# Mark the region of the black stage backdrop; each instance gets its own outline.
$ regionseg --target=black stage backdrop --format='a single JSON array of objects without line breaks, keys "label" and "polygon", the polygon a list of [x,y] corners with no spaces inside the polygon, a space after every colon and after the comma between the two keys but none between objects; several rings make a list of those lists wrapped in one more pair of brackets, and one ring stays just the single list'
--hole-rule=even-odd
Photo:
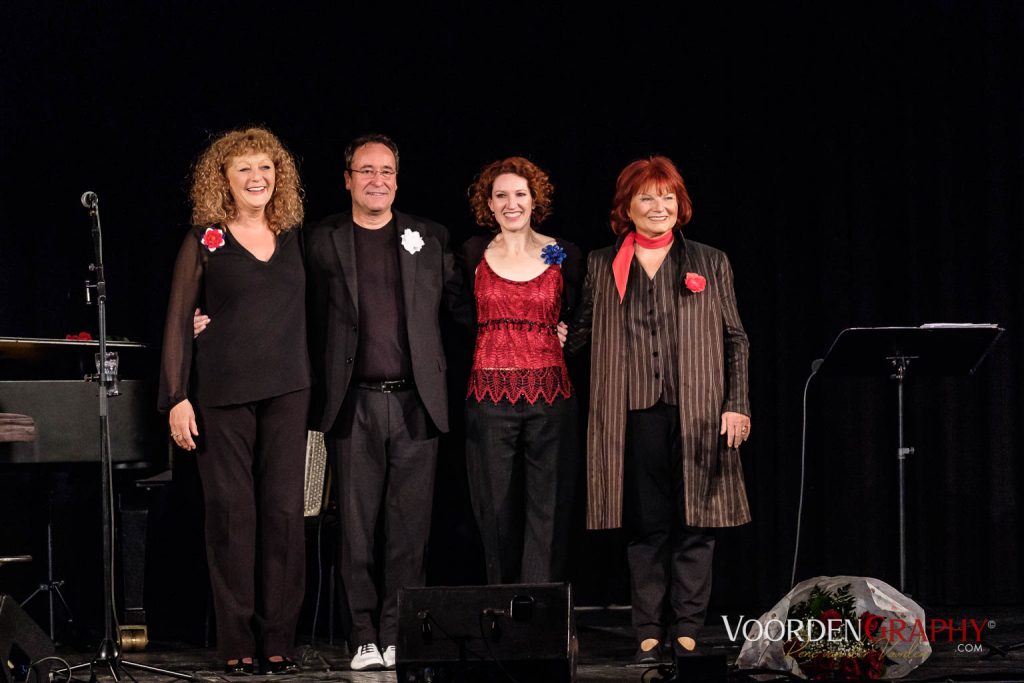
[{"label": "black stage backdrop", "polygon": [[[967,2],[623,4],[618,10],[428,2],[412,10],[333,3],[4,3],[0,11],[0,189],[0,335],[50,337],[95,328],[94,312],[79,303],[91,251],[88,220],[77,200],[86,189],[101,196],[110,297],[110,332],[158,346],[173,259],[188,218],[186,191],[190,163],[212,133],[247,123],[267,124],[300,158],[311,219],[346,208],[341,151],[357,133],[383,130],[397,139],[403,153],[397,208],[444,222],[458,243],[475,232],[464,192],[480,165],[509,154],[525,154],[550,171],[556,186],[555,212],[543,228],[591,250],[611,242],[607,213],[616,174],[629,160],[651,153],[665,153],[679,163],[695,204],[688,236],[726,250],[734,265],[739,306],[752,343],[753,438],[743,451],[754,523],[720,533],[713,605],[769,605],[789,588],[800,474],[801,391],[811,365],[843,327],[960,321],[1001,323],[1008,332],[974,378],[914,379],[908,387],[909,493],[909,588],[931,604],[1024,602],[1021,518],[1024,359],[1018,337],[1023,311],[1024,4]],[[897,583],[895,388],[886,379],[816,380],[810,391],[807,492],[798,579],[820,574],[872,575]],[[444,444],[431,555],[431,580],[452,584],[482,579],[457,430]],[[582,603],[603,604],[629,600],[622,536],[614,532],[584,533],[575,536],[573,577]],[[471,349],[452,343],[452,367],[465,367]],[[585,392],[587,358],[574,362],[575,380]],[[66,486],[94,487],[91,473],[79,471]],[[180,557],[200,540],[182,533]],[[99,534],[83,516],[75,534]],[[456,369],[452,379],[456,409],[462,382]]]}]

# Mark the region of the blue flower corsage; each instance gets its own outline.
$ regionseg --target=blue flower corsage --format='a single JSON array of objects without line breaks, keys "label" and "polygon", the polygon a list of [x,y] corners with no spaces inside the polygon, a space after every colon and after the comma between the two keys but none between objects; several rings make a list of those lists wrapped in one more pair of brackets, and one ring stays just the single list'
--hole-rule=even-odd
[{"label": "blue flower corsage", "polygon": [[548,265],[559,265],[566,259],[566,253],[564,249],[556,243],[551,243],[544,247],[541,252],[544,263]]}]

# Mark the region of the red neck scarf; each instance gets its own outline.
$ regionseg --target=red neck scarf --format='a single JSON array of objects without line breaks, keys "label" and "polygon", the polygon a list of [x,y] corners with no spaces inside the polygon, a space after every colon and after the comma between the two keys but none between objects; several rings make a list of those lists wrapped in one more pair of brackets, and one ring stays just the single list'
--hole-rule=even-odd
[{"label": "red neck scarf", "polygon": [[624,299],[627,285],[629,268],[634,254],[634,245],[638,245],[647,249],[656,249],[666,247],[674,241],[674,231],[670,231],[658,238],[649,238],[642,235],[633,230],[627,235],[613,260],[612,268],[616,286],[620,296],[620,304]]}]

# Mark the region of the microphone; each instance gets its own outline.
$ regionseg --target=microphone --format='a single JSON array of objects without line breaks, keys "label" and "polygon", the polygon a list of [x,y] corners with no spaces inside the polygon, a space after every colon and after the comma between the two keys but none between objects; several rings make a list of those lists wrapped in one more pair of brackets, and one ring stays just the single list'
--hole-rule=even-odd
[{"label": "microphone", "polygon": [[811,363],[812,374],[816,373],[824,362],[824,359],[816,359]]},{"label": "microphone", "polygon": [[98,196],[95,192],[87,191],[81,195],[80,201],[83,206],[88,209],[94,209],[98,203]]}]

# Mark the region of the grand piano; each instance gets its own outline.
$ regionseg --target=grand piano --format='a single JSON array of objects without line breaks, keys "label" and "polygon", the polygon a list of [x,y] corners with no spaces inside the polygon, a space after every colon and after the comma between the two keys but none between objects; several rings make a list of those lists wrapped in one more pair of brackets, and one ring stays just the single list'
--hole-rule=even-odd
[{"label": "grand piano", "polygon": [[[7,533],[0,536],[0,548],[13,553],[12,543],[35,546],[35,575],[42,574],[44,561],[47,580],[35,585],[49,593],[49,634],[55,639],[55,595],[64,602],[60,589],[64,582],[54,577],[55,555],[64,572],[75,572],[74,560],[83,554],[78,537],[101,539],[99,510],[82,504],[81,496],[100,489],[99,448],[98,383],[84,379],[97,373],[98,341],[19,338],[0,338],[0,503],[0,516],[20,516],[19,524],[6,523]],[[147,506],[145,488],[168,480],[169,449],[164,418],[156,411],[156,360],[143,344],[109,340],[106,349],[119,355],[118,395],[109,397],[109,428],[117,507],[119,570],[123,624],[142,625],[142,641],[145,637],[143,599],[146,548]],[[70,587],[71,592],[93,591],[92,578],[82,577]],[[46,541],[45,555],[37,540],[44,533]]]},{"label": "grand piano", "polygon": [[[34,424],[35,439],[31,441],[0,441],[0,463],[58,463],[99,461],[99,425],[97,401],[98,384],[83,379],[96,373],[97,341],[17,338],[0,338],[0,413],[27,416]],[[109,421],[113,462],[167,464],[166,430],[156,409],[155,366],[145,346],[140,343],[109,341],[106,348],[119,354],[120,368],[119,395],[109,400]]]}]

